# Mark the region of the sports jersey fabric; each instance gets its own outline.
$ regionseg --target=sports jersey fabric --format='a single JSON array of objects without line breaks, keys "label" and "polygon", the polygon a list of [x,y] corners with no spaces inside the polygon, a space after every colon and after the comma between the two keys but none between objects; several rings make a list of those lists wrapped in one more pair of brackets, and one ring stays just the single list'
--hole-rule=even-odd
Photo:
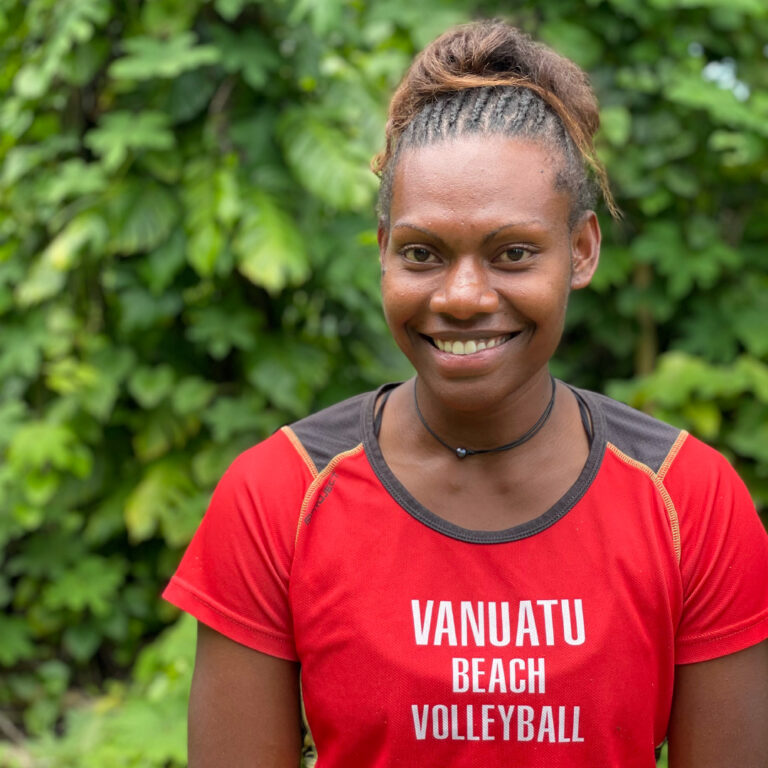
[{"label": "sports jersey fabric", "polygon": [[702,661],[741,650],[768,637],[768,543],[745,486],[722,456],[687,434],[596,393],[574,390],[588,412],[593,432],[588,459],[574,486],[544,515],[507,530],[488,532],[460,528],[417,503],[385,464],[376,438],[375,413],[381,389],[343,402],[285,428],[241,455],[223,477],[197,532],[164,595],[169,600],[236,642],[281,658],[300,661],[305,710],[318,752],[317,768],[486,766],[649,767],[668,727],[675,665]]}]

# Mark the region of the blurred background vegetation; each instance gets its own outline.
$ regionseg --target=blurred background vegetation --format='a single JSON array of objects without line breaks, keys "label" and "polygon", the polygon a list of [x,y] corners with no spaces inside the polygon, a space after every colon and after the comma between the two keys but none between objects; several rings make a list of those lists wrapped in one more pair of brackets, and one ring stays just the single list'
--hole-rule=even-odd
[{"label": "blurred background vegetation", "polygon": [[338,399],[410,373],[390,341],[380,313],[373,205],[377,185],[367,160],[382,145],[386,100],[415,51],[449,26],[478,16],[504,15],[588,69],[603,107],[599,144],[626,220],[614,225],[601,210],[605,243],[600,271],[591,290],[574,295],[555,373],[578,385],[600,389],[690,430],[726,453],[748,483],[760,510],[768,505],[768,7],[764,0],[421,0],[4,0],[0,5],[0,664],[0,766],[182,767],[185,763],[185,714],[195,627],[157,597],[206,507],[212,486],[234,456],[281,425]]}]

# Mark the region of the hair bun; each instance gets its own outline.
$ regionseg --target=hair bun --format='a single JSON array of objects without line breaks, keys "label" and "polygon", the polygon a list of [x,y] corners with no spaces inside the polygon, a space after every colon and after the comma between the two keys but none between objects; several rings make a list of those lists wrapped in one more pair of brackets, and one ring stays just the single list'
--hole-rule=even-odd
[{"label": "hair bun", "polygon": [[594,172],[612,215],[619,215],[612,198],[604,169],[595,152],[593,138],[599,126],[599,110],[597,101],[586,74],[574,63],[543,44],[533,40],[524,32],[500,20],[485,20],[462,25],[449,30],[429,44],[415,59],[392,98],[387,122],[385,150],[374,158],[371,168],[381,175],[392,159],[399,138],[412,120],[441,94],[456,93],[467,89],[508,86],[530,90],[541,98],[558,116],[585,163]]},{"label": "hair bun", "polygon": [[557,98],[582,124],[591,137],[599,127],[598,104],[586,74],[574,63],[515,27],[499,20],[476,22],[458,27],[445,33],[430,44],[413,63],[414,86],[430,91],[454,90],[460,79],[469,78],[476,87],[477,78],[482,78],[486,85],[500,84],[511,78],[525,80]]}]

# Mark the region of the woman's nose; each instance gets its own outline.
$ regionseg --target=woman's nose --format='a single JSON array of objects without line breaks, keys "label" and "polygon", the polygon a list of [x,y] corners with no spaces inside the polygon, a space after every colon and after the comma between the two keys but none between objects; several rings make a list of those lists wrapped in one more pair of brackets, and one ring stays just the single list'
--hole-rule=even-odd
[{"label": "woman's nose", "polygon": [[468,319],[477,314],[495,313],[499,306],[499,296],[490,284],[486,265],[473,258],[467,257],[456,261],[444,274],[444,278],[439,288],[434,292],[430,301],[430,310],[436,313],[446,314],[462,320]]}]

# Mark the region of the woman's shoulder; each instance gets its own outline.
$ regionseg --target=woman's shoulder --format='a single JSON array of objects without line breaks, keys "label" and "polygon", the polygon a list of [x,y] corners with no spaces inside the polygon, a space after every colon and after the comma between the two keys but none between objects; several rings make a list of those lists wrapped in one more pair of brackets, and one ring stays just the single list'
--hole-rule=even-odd
[{"label": "woman's shoulder", "polygon": [[655,473],[659,473],[689,436],[686,431],[655,418],[626,404],[599,393],[574,388],[574,392],[587,406],[593,424],[596,437],[604,442],[608,450],[648,468]]},{"label": "woman's shoulder", "polygon": [[754,514],[754,508],[745,485],[727,457],[684,429],[669,424],[623,403],[598,393],[576,389],[576,393],[587,405],[595,427],[595,434],[604,442],[605,448],[626,463],[643,470],[669,495],[669,503],[678,506],[682,516],[687,509],[696,511],[696,516],[701,516],[704,509],[716,507],[716,500],[731,496],[731,504],[746,510],[749,515]]},{"label": "woman's shoulder", "polygon": [[386,386],[375,391],[365,392],[351,397],[281,427],[270,436],[239,454],[228,468],[226,475],[238,480],[258,480],[260,484],[269,478],[278,483],[288,475],[296,479],[297,475],[306,475],[310,480],[315,477],[337,456],[353,450],[362,444],[367,422],[371,420],[374,403],[378,393],[388,388]]},{"label": "woman's shoulder", "polygon": [[366,420],[371,415],[378,390],[356,395],[319,411],[282,428],[282,432],[291,440],[297,450],[306,454],[318,472],[328,465],[335,457],[355,449],[363,443]]}]

